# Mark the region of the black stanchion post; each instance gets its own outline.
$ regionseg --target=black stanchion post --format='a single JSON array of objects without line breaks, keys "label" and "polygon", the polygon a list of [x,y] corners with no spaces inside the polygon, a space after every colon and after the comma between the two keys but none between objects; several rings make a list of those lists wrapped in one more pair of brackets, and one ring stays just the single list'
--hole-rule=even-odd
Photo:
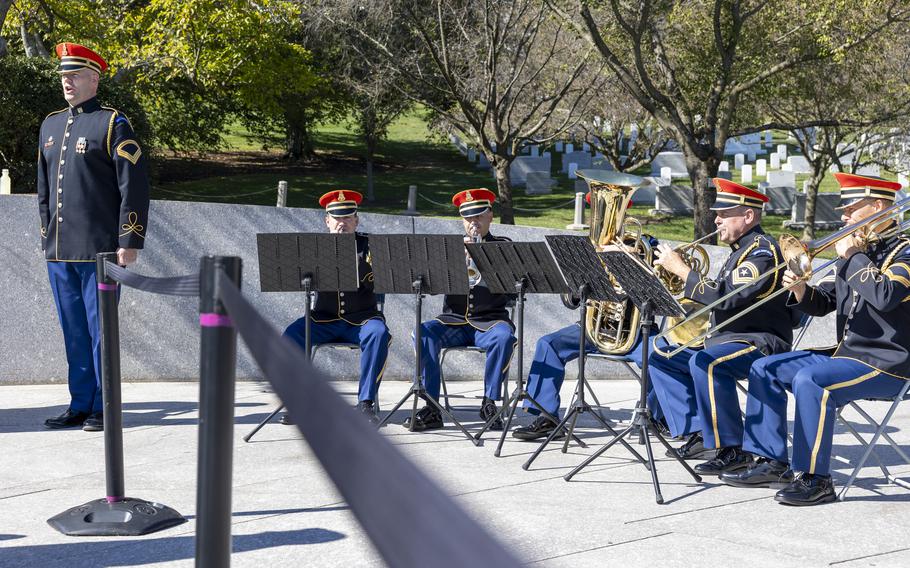
[{"label": "black stanchion post", "polygon": [[122,501],[125,496],[122,421],[121,377],[119,331],[119,290],[116,282],[107,276],[105,270],[105,261],[117,264],[117,253],[99,253],[96,259],[96,266],[98,294],[98,307],[101,324],[102,382],[104,433],[105,445],[106,487],[107,500],[111,502]]},{"label": "black stanchion post", "polygon": [[200,379],[200,418],[197,481],[197,519],[195,565],[201,568],[223,568],[230,565],[231,543],[231,499],[233,434],[237,333],[218,295],[218,280],[226,277],[239,287],[241,279],[241,258],[207,256],[202,258],[200,277],[200,324],[201,328]]},{"label": "black stanchion post", "polygon": [[183,523],[185,519],[176,510],[161,504],[125,496],[124,454],[123,447],[120,350],[119,333],[119,288],[116,282],[106,275],[105,262],[117,263],[117,253],[99,253],[96,257],[96,273],[100,329],[101,361],[106,482],[106,497],[69,509],[48,520],[51,526],[64,534],[76,536],[131,536],[151,533]]}]

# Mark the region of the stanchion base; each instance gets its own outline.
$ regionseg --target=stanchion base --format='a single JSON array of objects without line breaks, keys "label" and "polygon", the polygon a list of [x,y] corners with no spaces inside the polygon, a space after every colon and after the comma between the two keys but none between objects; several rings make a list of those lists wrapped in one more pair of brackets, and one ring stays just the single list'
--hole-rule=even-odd
[{"label": "stanchion base", "polygon": [[184,523],[186,519],[175,510],[163,504],[127,497],[120,501],[112,502],[102,498],[69,509],[49,519],[48,524],[61,533],[71,536],[134,536],[152,533]]}]

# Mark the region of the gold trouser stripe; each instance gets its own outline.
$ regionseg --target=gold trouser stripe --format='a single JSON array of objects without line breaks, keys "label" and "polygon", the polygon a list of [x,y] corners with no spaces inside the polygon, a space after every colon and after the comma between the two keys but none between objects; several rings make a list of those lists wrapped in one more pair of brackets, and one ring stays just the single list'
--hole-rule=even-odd
[{"label": "gold trouser stripe", "polygon": [[831,390],[848,387],[865,381],[879,374],[879,371],[875,370],[867,374],[854,379],[831,385],[825,388],[820,403],[820,410],[815,441],[813,447],[810,458],[809,474],[814,474],[815,470],[817,456],[820,446],[824,428],[824,422],[827,410],[826,405]]},{"label": "gold trouser stripe", "polygon": [[714,388],[714,366],[736,358],[757,349],[753,346],[748,347],[725,356],[716,359],[709,364],[708,369],[708,384],[710,405],[715,444],[716,448],[720,446],[719,433]]}]

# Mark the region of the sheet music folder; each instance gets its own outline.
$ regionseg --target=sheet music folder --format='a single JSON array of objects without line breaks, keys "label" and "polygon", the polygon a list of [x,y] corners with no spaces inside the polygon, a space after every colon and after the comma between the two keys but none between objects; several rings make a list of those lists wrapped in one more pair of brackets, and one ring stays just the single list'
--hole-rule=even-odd
[{"label": "sheet music folder", "polygon": [[261,292],[305,291],[304,279],[310,276],[310,290],[327,292],[344,291],[356,291],[359,286],[358,261],[355,234],[309,233],[259,233],[257,237]]}]

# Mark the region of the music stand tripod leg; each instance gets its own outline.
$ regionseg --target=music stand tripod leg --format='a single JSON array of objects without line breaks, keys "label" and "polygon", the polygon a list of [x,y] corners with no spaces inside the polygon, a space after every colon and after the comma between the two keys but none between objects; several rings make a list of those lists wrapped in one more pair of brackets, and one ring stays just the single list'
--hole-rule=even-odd
[{"label": "music stand tripod leg", "polygon": [[384,425],[391,417],[410,397],[414,395],[409,431],[413,432],[416,420],[418,398],[422,398],[427,402],[435,406],[440,413],[454,423],[475,446],[480,445],[480,441],[475,439],[457,419],[434,399],[426,395],[426,391],[421,380],[421,348],[422,300],[423,296],[421,288],[422,280],[416,280],[413,285],[416,300],[415,317],[415,373],[411,389],[380,422],[377,427]]},{"label": "music stand tripod leg", "polygon": [[242,439],[246,442],[249,442],[252,437],[261,429],[275,417],[279,412],[285,408],[283,404],[277,407],[266,417],[251,431]]},{"label": "music stand tripod leg", "polygon": [[[311,316],[312,278],[308,276],[303,279],[303,283],[305,296],[305,312],[304,316],[305,320],[305,355],[308,362],[311,362],[312,353],[311,348]],[[276,416],[279,412],[285,408],[283,403],[273,411],[242,439],[248,443],[256,433],[260,430]]]}]

